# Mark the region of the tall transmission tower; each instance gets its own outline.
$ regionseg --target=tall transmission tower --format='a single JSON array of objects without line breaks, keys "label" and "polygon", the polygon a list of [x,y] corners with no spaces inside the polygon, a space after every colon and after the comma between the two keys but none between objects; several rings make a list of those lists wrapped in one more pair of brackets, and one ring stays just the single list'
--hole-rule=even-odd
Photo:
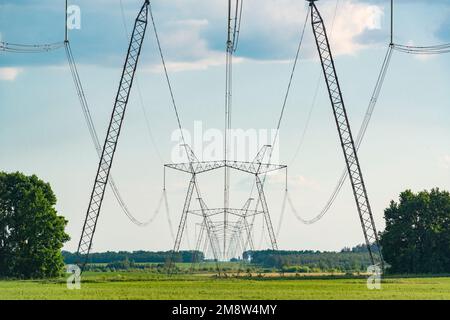
[{"label": "tall transmission tower", "polygon": [[384,268],[376,227],[374,221],[370,204],[358,157],[345,106],[328,38],[324,22],[315,4],[316,0],[306,0],[310,3],[311,13],[311,23],[325,79],[342,148],[348,171],[365,240],[371,259],[373,265],[378,265]]},{"label": "tall transmission tower", "polygon": [[135,21],[134,27],[122,73],[108,129],[96,175],[94,184],[77,252],[79,262],[83,269],[87,262],[92,246],[93,239],[101,209],[103,200],[111,169],[128,102],[145,34],[148,20],[148,12],[149,0],[145,0]]}]

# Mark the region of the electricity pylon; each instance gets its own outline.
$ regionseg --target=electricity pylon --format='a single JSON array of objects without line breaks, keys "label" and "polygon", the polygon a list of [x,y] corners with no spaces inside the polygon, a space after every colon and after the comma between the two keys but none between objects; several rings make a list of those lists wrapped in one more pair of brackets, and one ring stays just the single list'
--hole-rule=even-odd
[{"label": "electricity pylon", "polygon": [[102,204],[112,165],[128,102],[136,71],[147,26],[149,0],[146,0],[142,6],[138,15],[136,18],[125,61],[109,125],[95,179],[94,185],[91,196],[77,252],[78,262],[83,269],[88,260]]},{"label": "electricity pylon", "polygon": [[358,157],[347,114],[329,42],[324,22],[314,2],[318,0],[306,0],[310,3],[311,15],[311,23],[318,51],[321,61],[322,68],[326,82],[336,124],[353,191],[365,240],[371,259],[373,265],[378,265],[383,269],[384,265],[380,248],[378,236],[374,221],[370,204]]},{"label": "electricity pylon", "polygon": [[[203,220],[202,226],[206,231],[210,246],[213,252],[215,260],[221,259],[226,260],[230,251],[229,245],[226,253],[223,249],[227,247],[218,245],[220,237],[223,243],[229,243],[244,232],[247,237],[247,241],[253,248],[253,243],[251,237],[251,229],[247,219],[257,215],[263,215],[264,220],[271,243],[271,249],[278,250],[278,247],[264,190],[263,183],[260,176],[275,171],[287,168],[287,166],[283,165],[267,163],[262,163],[267,150],[270,146],[265,145],[258,153],[254,160],[250,162],[229,160],[207,161],[199,161],[192,150],[188,147],[184,146],[188,153],[188,162],[167,164],[164,167],[187,173],[191,175],[183,207],[177,234],[173,249],[174,254],[179,251],[188,216],[189,215],[200,216]],[[250,209],[249,207],[252,199],[249,199],[242,208],[232,208],[228,207],[214,208],[208,208],[203,198],[199,197],[201,210],[191,210],[192,195],[198,189],[196,177],[201,174],[225,168],[242,172],[254,176],[259,196],[258,200],[261,205],[261,209]],[[218,222],[211,219],[216,216],[233,216],[238,218],[237,222],[227,221],[226,227],[223,220]],[[197,240],[197,250],[201,245]],[[199,236],[204,237],[202,229]]]}]

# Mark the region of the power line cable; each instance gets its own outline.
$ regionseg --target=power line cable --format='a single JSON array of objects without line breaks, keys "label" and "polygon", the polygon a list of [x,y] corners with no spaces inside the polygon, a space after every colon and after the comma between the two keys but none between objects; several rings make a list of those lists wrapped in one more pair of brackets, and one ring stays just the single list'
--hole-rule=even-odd
[{"label": "power line cable", "polygon": [[[380,71],[377,81],[362,124],[358,133],[355,143],[356,148],[358,151],[362,142],[366,132],[378,100],[388,69],[391,60],[392,54],[392,46],[389,46]],[[328,212],[331,207],[336,199],[348,175],[348,172],[346,168],[344,168],[343,172],[336,186],[324,207],[323,208],[318,215],[311,219],[304,219],[299,216],[298,211],[294,207],[292,201],[288,195],[288,200],[292,210],[298,220],[305,224],[312,224],[322,219],[324,215]]]},{"label": "power line cable", "polygon": [[276,232],[276,236],[278,239],[281,229],[282,223],[284,218],[286,205],[286,201],[289,193],[285,192],[282,203],[282,205],[280,213],[280,218],[278,224],[277,230]]},{"label": "power line cable", "polygon": [[174,242],[175,240],[175,236],[172,221],[171,217],[168,203],[167,194],[166,190],[164,188],[163,196],[164,194],[164,200],[166,215],[169,227],[169,229],[171,236]]},{"label": "power line cable", "polygon": [[[294,162],[298,155],[303,145],[306,134],[309,128],[309,126],[313,111],[315,109],[318,95],[318,92],[320,88],[322,83],[321,81],[323,76],[322,71],[320,71],[318,77],[314,95],[313,94],[313,99],[310,107],[302,134],[293,157],[290,162],[290,165]],[[336,0],[333,17],[331,27],[330,34],[330,38],[332,38],[336,19],[339,5],[340,4],[339,0]]]},{"label": "power line cable", "polygon": [[393,47],[396,50],[400,52],[411,54],[426,55],[433,55],[449,53],[450,51],[450,44],[446,44],[430,46],[413,46],[394,44]]},{"label": "power line cable", "polygon": [[65,45],[63,41],[62,42],[58,42],[46,44],[20,44],[4,42],[0,42],[0,51],[3,51],[13,53],[44,53],[56,50],[61,48]]},{"label": "power line cable", "polygon": [[[65,50],[73,80],[80,103],[90,135],[98,156],[101,157],[102,150],[99,139],[91,114],[88,102],[87,101],[82,84],[71,48],[69,40],[65,44]],[[126,215],[135,225],[143,227],[148,225],[153,222],[152,218],[143,222],[135,218],[128,208],[112,176],[110,176],[108,182],[113,193],[121,209]],[[159,208],[155,211],[158,212]]]},{"label": "power line cable", "polygon": [[[233,39],[233,51],[235,52],[237,50],[239,42],[240,36],[241,23],[242,19],[243,8],[243,4],[244,0],[240,0],[239,13],[239,18],[237,14],[236,16],[236,20],[238,20],[237,27],[235,27],[235,31]],[[236,5],[236,13],[238,10],[238,5]]]},{"label": "power line cable", "polygon": [[163,68],[166,81],[169,91],[172,105],[174,113],[175,113],[176,119],[180,133],[183,143],[186,147],[187,154],[189,154],[185,140],[183,132],[180,118],[178,108],[176,103],[172,86],[170,78],[168,73],[166,64],[164,56],[161,45],[160,39],[157,30],[155,21],[152,10],[151,3],[149,6],[149,11],[151,19],[157,45]]}]

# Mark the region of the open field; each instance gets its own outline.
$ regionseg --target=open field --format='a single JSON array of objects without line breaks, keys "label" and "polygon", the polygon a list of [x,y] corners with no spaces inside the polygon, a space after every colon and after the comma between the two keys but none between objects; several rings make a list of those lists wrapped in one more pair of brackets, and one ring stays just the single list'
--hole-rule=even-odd
[{"label": "open field", "polygon": [[68,290],[64,281],[0,281],[0,299],[151,299],[191,299],[195,300],[218,299],[224,300],[231,299],[366,299],[450,299],[450,277],[408,278],[388,278],[383,281],[382,290],[368,290],[366,286],[366,280],[362,278],[325,278],[301,277],[297,279],[287,278],[270,278],[246,279],[226,278],[216,279],[209,276],[187,275],[170,277],[166,276],[135,272],[114,273],[85,273],[81,290]]}]

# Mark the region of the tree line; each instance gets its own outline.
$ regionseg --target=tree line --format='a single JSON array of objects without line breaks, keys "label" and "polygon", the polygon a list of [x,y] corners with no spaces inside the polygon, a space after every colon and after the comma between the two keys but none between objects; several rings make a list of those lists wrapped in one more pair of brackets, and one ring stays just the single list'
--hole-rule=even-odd
[{"label": "tree line", "polygon": [[[179,263],[188,263],[205,261],[204,254],[199,251],[181,251],[174,253],[171,251],[159,251],[155,252],[149,251],[135,251],[131,252],[127,251],[121,251],[117,252],[111,251],[98,253],[90,253],[88,261],[89,264],[107,264],[128,261],[135,263],[165,263],[170,260]],[[66,264],[75,264],[79,260],[76,254],[63,250],[62,255]]]},{"label": "tree line", "polygon": [[[306,272],[315,271],[320,272],[333,271],[354,272],[365,271],[370,264],[370,259],[367,248],[363,245],[352,248],[345,248],[340,252],[304,251],[275,251],[271,250],[253,251],[247,251],[243,253],[243,259],[251,264],[254,268],[261,268],[272,269],[277,271],[294,272]],[[146,251],[133,251],[135,252],[121,251],[117,252],[109,251],[101,253],[92,253],[88,261],[88,267],[97,268],[96,264],[100,264],[107,265],[108,268],[117,269],[144,268],[144,263],[150,263],[165,264],[173,258],[173,262],[182,263],[190,263],[194,262],[198,263],[207,261],[203,252],[197,251],[181,251],[173,255],[172,251],[160,251],[156,252]],[[77,262],[77,254],[66,251],[62,251],[65,264],[73,264]],[[237,259],[234,259],[235,262],[241,262]]]},{"label": "tree line", "polygon": [[366,247],[361,245],[351,249],[345,248],[339,252],[326,252],[310,250],[294,251],[275,251],[271,250],[251,251],[244,251],[243,258],[249,261],[253,264],[268,268],[274,268],[278,270],[290,272],[307,272],[311,271],[324,272],[330,271],[353,272],[362,272],[367,270],[367,267],[371,265],[370,257]]}]

